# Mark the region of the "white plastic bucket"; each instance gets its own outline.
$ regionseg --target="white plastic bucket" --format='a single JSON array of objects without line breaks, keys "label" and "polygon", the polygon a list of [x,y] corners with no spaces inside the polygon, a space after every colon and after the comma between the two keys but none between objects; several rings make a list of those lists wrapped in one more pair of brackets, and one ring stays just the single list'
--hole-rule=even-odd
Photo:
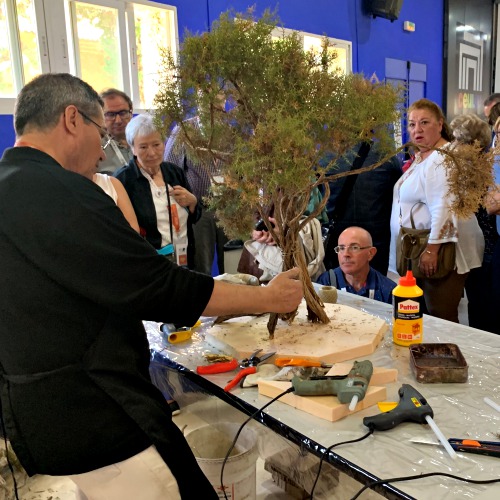
[{"label": "white plastic bucket", "polygon": [[[186,434],[186,438],[193,452],[200,467],[221,499],[225,499],[220,480],[222,464],[227,453],[239,428],[237,424],[221,423],[201,427]],[[240,434],[233,450],[224,467],[223,477],[225,492],[228,500],[256,500],[256,462],[258,454],[256,445],[257,441],[256,434],[250,429],[244,428]]]}]

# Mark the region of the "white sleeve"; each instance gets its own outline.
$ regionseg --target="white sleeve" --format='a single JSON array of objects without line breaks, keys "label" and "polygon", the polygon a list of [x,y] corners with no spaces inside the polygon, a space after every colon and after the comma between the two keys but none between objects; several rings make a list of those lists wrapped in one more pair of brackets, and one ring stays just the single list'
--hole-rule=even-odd
[{"label": "white sleeve", "polygon": [[450,195],[448,193],[449,188],[447,174],[443,164],[443,155],[438,151],[433,162],[429,164],[425,171],[424,188],[427,207],[430,213],[431,221],[431,230],[429,238],[429,243],[442,243],[452,241],[457,242],[458,238],[457,223],[457,216],[451,212],[450,205]]}]

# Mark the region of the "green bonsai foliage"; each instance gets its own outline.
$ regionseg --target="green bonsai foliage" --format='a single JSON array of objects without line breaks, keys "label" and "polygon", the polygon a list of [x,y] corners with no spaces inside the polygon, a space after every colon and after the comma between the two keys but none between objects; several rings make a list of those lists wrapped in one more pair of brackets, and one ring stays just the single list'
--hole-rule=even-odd
[{"label": "green bonsai foliage", "polygon": [[[323,210],[329,194],[328,182],[344,174],[335,173],[335,163],[364,140],[375,140],[380,150],[394,153],[390,127],[399,120],[397,111],[401,92],[390,85],[365,79],[361,74],[345,75],[329,71],[329,65],[335,57],[325,38],[320,52],[304,52],[300,38],[295,34],[273,38],[272,33],[278,23],[275,15],[268,11],[259,19],[254,19],[251,12],[244,14],[223,13],[209,32],[198,35],[186,33],[178,58],[174,59],[170,53],[165,53],[161,86],[155,102],[157,122],[167,134],[174,124],[180,124],[182,141],[189,154],[220,170],[223,181],[217,184],[209,201],[229,237],[247,239],[253,227],[256,212],[268,222],[266,215],[270,206],[274,206],[275,229],[267,224],[284,257],[284,269],[300,266],[310,321],[329,321],[309,279],[299,236],[300,229]],[[305,219],[303,215],[313,187],[325,185],[326,195],[322,204]],[[318,162],[328,153],[333,153],[332,161],[323,168]],[[188,117],[199,116],[200,128]],[[287,315],[283,319],[292,320],[294,315]]]}]

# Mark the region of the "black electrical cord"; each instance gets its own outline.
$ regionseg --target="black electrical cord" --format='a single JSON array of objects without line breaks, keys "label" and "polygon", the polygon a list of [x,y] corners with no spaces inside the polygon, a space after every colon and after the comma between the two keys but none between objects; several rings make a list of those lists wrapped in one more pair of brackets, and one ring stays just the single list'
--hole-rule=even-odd
[{"label": "black electrical cord", "polygon": [[[500,478],[485,480],[478,480],[468,479],[458,476],[446,473],[436,472],[422,474],[384,479],[373,481],[363,486],[351,500],[356,500],[366,490],[380,484],[385,484],[415,480],[428,477],[437,476],[442,476],[473,484],[490,484],[500,482]],[[294,392],[293,386],[288,389],[274,398],[252,414],[241,424],[223,461],[221,469],[220,481],[225,500],[229,500],[226,494],[223,482],[223,475],[225,466],[230,455],[236,444],[237,440],[245,425],[261,412],[274,402],[289,393]],[[371,426],[368,432],[359,438],[351,440],[335,443],[326,449],[323,453],[320,460],[318,470],[310,495],[309,500],[313,500],[314,491],[317,485],[320,475],[323,461],[329,452],[334,448],[345,444],[349,444],[359,442],[367,438],[372,435],[375,429]],[[19,500],[17,496],[17,487],[16,490],[16,500]]]},{"label": "black electrical cord", "polygon": [[225,466],[230,455],[236,444],[238,438],[245,425],[261,412],[274,402],[276,401],[285,395],[294,391],[295,388],[291,387],[285,391],[274,398],[252,414],[242,423],[236,434],[230,447],[227,452],[222,464],[220,478],[221,488],[223,492],[225,500],[228,500],[224,486],[223,479],[223,475]]},{"label": "black electrical cord", "polygon": [[435,472],[425,473],[418,475],[414,475],[402,477],[397,477],[393,478],[383,479],[371,482],[362,487],[355,496],[350,499],[352,500],[356,500],[364,491],[373,487],[379,484],[387,484],[391,483],[415,480],[428,477],[437,476],[442,476],[452,478],[457,480],[474,484],[490,484],[500,482],[500,478],[487,480],[478,480],[468,479],[458,476],[447,473]]},{"label": "black electrical cord", "polygon": [[0,410],[0,419],[4,440],[6,457],[8,466],[12,476],[15,496],[16,500],[19,500],[17,482],[15,476],[14,470],[9,458],[8,448],[8,444],[5,426],[3,418],[3,415]]},{"label": "black electrical cord", "polygon": [[310,494],[310,500],[313,500],[314,491],[318,482],[320,475],[323,461],[329,452],[334,448],[341,445],[359,442],[369,437],[374,431],[374,429],[370,429],[366,434],[359,438],[342,442],[336,443],[327,448],[323,453],[320,460],[317,474],[312,488]]}]

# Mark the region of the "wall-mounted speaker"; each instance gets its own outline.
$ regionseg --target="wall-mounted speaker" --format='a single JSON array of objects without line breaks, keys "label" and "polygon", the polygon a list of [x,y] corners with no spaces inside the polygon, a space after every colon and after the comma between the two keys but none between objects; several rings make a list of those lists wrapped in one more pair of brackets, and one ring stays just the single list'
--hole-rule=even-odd
[{"label": "wall-mounted speaker", "polygon": [[364,0],[364,9],[367,14],[376,17],[380,17],[388,19],[392,22],[398,19],[400,11],[402,6],[403,0]]}]

